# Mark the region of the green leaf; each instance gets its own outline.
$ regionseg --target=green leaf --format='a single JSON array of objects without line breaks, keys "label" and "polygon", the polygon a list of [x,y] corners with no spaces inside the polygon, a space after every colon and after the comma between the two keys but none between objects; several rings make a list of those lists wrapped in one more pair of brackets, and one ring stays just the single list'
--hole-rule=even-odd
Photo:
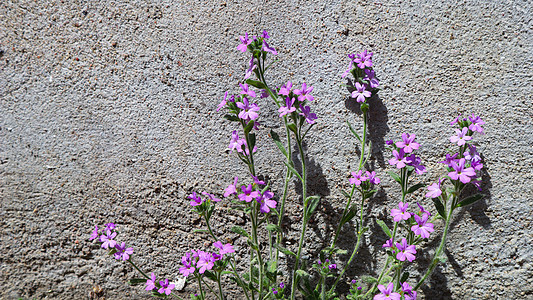
[{"label": "green leaf", "polygon": [[264,89],[266,88],[264,84],[262,82],[250,79],[246,80],[246,82],[247,84],[257,88],[260,89]]},{"label": "green leaf", "polygon": [[295,175],[299,178],[300,182],[303,182],[303,180],[299,173],[298,173],[296,169],[294,169],[294,167],[290,165],[286,162],[284,162],[284,163],[291,172],[291,173]]},{"label": "green leaf", "polygon": [[254,149],[256,142],[256,137],[255,133],[250,133],[249,136],[250,144],[248,148],[250,149]]},{"label": "green leaf", "polygon": [[406,282],[408,279],[410,274],[408,273],[410,272],[404,272],[401,277],[400,282]]},{"label": "green leaf", "polygon": [[195,229],[194,228],[193,233],[208,233],[208,230],[204,229]]},{"label": "green leaf", "polygon": [[389,229],[385,223],[384,222],[384,221],[378,219],[377,221],[376,219],[377,224],[381,227],[384,233],[390,238],[392,238],[392,235]]},{"label": "green leaf", "polygon": [[281,229],[278,225],[274,224],[268,224],[266,227],[267,230],[271,232],[281,232]]},{"label": "green leaf", "polygon": [[399,175],[394,172],[390,171],[387,171],[390,176],[398,183],[401,184],[401,180]]},{"label": "green leaf", "polygon": [[364,283],[365,282],[369,284],[372,284],[377,282],[377,278],[370,276],[363,275],[362,277],[361,275],[361,279]]},{"label": "green leaf", "polygon": [[297,128],[296,124],[292,123],[289,123],[287,126],[289,129],[290,130],[294,132],[296,135],[297,133]]},{"label": "green leaf", "polygon": [[287,255],[292,255],[290,256],[296,257],[296,254],[293,252],[283,247],[278,244],[274,244],[274,247],[283,253]]},{"label": "green leaf", "polygon": [[296,271],[296,275],[300,277],[301,278],[309,278],[310,274],[305,271],[300,269]]},{"label": "green leaf", "polygon": [[306,199],[305,203],[307,203],[307,211],[305,215],[306,219],[305,221],[307,222],[310,218],[318,206],[320,202],[320,197],[318,196],[310,196]]},{"label": "green leaf", "polygon": [[350,221],[355,217],[357,213],[357,209],[356,205],[351,205],[351,206],[346,214],[342,217],[340,221],[340,225],[341,227],[345,224]]},{"label": "green leaf", "polygon": [[249,239],[248,238],[247,242],[250,247],[254,250],[258,251],[259,249],[258,245]]},{"label": "green leaf", "polygon": [[139,284],[143,284],[147,282],[147,279],[141,278],[133,278],[128,281],[128,284],[132,286],[135,286]]},{"label": "green leaf", "polygon": [[442,218],[446,219],[446,216],[445,209],[439,198],[438,197],[436,198],[432,198],[433,201],[436,209],[439,214]]},{"label": "green leaf", "polygon": [[419,183],[415,185],[410,187],[407,192],[407,194],[408,194],[412,193],[419,189],[426,186],[424,185],[426,184]]},{"label": "green leaf", "polygon": [[456,207],[464,207],[473,204],[478,201],[482,199],[485,196],[482,194],[475,194],[475,195],[468,197],[457,204]]},{"label": "green leaf", "polygon": [[356,132],[348,121],[346,121],[347,125],[348,125],[349,129],[355,136],[359,141],[361,143],[362,143],[362,139],[360,137]]},{"label": "green leaf", "polygon": [[165,298],[168,296],[165,294],[161,294],[156,291],[152,291],[152,296],[160,298]]},{"label": "green leaf", "polygon": [[217,282],[217,276],[212,272],[207,270],[204,272],[204,276],[205,276],[210,279],[216,282]]},{"label": "green leaf", "polygon": [[225,117],[224,118],[230,121],[232,121],[237,122],[241,120],[237,117],[238,116],[227,114],[223,116]]},{"label": "green leaf", "polygon": [[245,237],[250,238],[249,234],[241,227],[239,226],[233,226],[230,230],[233,232]]},{"label": "green leaf", "polygon": [[343,190],[341,190],[341,192],[345,197],[349,199],[350,197],[350,195],[346,192]]},{"label": "green leaf", "polygon": [[250,120],[246,126],[245,125],[244,132],[246,136],[252,129],[255,123],[255,121],[254,120]]},{"label": "green leaf", "polygon": [[287,152],[280,140],[280,138],[278,134],[272,130],[270,132],[272,138],[279,149],[284,155],[286,157],[288,156]]}]

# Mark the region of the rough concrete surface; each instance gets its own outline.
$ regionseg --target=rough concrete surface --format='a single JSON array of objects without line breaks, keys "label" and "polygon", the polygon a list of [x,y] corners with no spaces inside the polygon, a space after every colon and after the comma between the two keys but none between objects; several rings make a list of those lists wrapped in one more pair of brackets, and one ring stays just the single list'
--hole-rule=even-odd
[{"label": "rough concrete surface", "polygon": [[[38,1],[1,0],[0,4],[0,299],[33,298],[84,298],[98,285],[107,299],[148,298],[142,287],[129,287],[125,281],[136,274],[130,266],[112,259],[87,239],[94,225],[113,221],[119,225],[121,239],[135,247],[135,260],[147,270],[172,278],[177,277],[180,257],[187,249],[203,247],[208,237],[191,232],[203,224],[190,210],[186,196],[193,191],[210,191],[220,196],[235,174],[245,177],[246,171],[238,159],[225,151],[234,126],[215,111],[226,90],[238,91],[237,81],[243,76],[248,56],[236,50],[239,35],[269,30],[272,45],[278,49],[280,60],[267,75],[272,85],[306,82],[314,86],[315,101],[311,106],[320,117],[307,142],[311,194],[323,196],[322,203],[310,227],[307,242],[309,256],[328,243],[344,202],[340,189],[347,188],[347,177],[356,165],[357,149],[344,121],[349,120],[360,131],[361,118],[339,76],[348,65],[347,54],[367,49],[374,52],[375,70],[384,87],[370,109],[370,137],[373,142],[372,166],[383,180],[382,189],[367,209],[369,232],[361,258],[349,270],[347,280],[381,268],[383,255],[381,245],[385,239],[374,222],[377,217],[386,220],[389,209],[397,204],[399,191],[387,175],[389,154],[384,149],[384,140],[398,139],[402,132],[416,133],[428,173],[417,179],[430,184],[445,172],[441,162],[453,131],[447,123],[459,114],[479,114],[486,122],[486,134],[478,139],[487,169],[482,182],[486,199],[458,212],[449,236],[446,264],[439,266],[421,295],[426,299],[533,299],[532,186],[533,172],[533,46],[533,2],[497,0],[483,1],[349,1],[339,0],[293,1]],[[260,100],[262,128],[258,131],[258,173],[271,179],[274,192],[280,193],[283,170],[280,155],[267,134],[272,129],[281,132],[281,123],[271,102]],[[222,206],[216,213],[216,234],[232,240],[243,253],[240,261],[245,262],[244,243],[229,231],[230,223],[245,224],[241,215]],[[286,226],[288,247],[294,247],[299,226],[298,186],[293,185]],[[341,246],[350,250],[353,233],[348,225]],[[183,295],[194,292],[195,284],[188,283]],[[420,193],[415,200],[430,204]],[[423,250],[421,257],[428,259],[431,251]],[[413,275],[421,270],[413,263]]]}]

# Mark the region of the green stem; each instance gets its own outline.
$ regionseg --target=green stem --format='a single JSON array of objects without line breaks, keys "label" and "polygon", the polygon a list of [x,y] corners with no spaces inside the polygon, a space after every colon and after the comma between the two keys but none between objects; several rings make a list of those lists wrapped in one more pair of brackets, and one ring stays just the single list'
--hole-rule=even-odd
[{"label": "green stem", "polygon": [[302,185],[303,207],[302,229],[301,231],[295,263],[293,271],[291,290],[291,294],[290,299],[293,300],[295,299],[295,295],[297,282],[296,277],[296,272],[299,268],[299,263],[300,261],[302,248],[306,230],[307,222],[309,216],[307,216],[307,204],[306,197],[307,199],[306,192],[306,165],[304,153],[302,145],[302,141],[297,137],[297,141],[301,159],[302,169]]},{"label": "green stem", "polygon": [[358,170],[361,170],[363,166],[363,162],[365,150],[366,141],[367,129],[367,121],[368,123],[367,117],[367,113],[363,113],[364,122],[363,127],[363,135],[362,146],[359,164]]},{"label": "green stem", "polygon": [[437,265],[439,261],[439,258],[445,247],[446,238],[448,233],[450,222],[451,224],[451,216],[453,212],[453,206],[452,206],[448,215],[447,216],[444,231],[442,237],[441,242],[438,248],[435,252],[433,259],[427,271],[422,278],[417,284],[414,288],[414,290],[417,290],[431,274]]},{"label": "green stem", "polygon": [[205,282],[201,276],[199,276],[200,279],[207,287],[213,294],[217,296],[218,299],[220,299],[220,296],[216,294],[216,292]]},{"label": "green stem", "polygon": [[196,275],[196,277],[198,281],[200,293],[202,300],[205,300],[205,296],[202,288],[201,280],[200,276]]},{"label": "green stem", "polygon": [[217,277],[217,281],[220,295],[221,300],[225,300],[224,294],[222,289],[221,282],[221,273],[219,272]]},{"label": "green stem", "polygon": [[127,261],[139,272],[147,279],[152,279],[148,276],[141,270],[132,262],[131,258]]},{"label": "green stem", "polygon": [[[392,267],[387,270],[388,267],[391,261],[391,257],[388,257],[384,267],[383,267],[382,271],[379,276],[376,283],[375,282],[371,289],[367,292],[363,298],[364,299],[366,299],[369,294],[371,294],[375,293],[375,288],[376,290],[377,285],[379,285],[384,275],[389,273],[391,271]],[[388,271],[385,271],[386,270]]]},{"label": "green stem", "polygon": [[[234,272],[239,281],[239,282],[244,283],[244,282],[237,271],[235,267],[234,261],[234,257],[232,256],[229,262]],[[247,300],[251,300],[250,299],[246,289],[244,287],[243,290],[245,294]]]}]

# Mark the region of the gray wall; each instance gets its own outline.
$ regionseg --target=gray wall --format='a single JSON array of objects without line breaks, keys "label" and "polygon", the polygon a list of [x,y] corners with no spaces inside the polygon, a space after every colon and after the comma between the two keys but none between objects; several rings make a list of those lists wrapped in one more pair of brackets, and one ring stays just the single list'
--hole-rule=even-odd
[{"label": "gray wall", "polygon": [[[87,239],[94,225],[114,221],[122,232],[120,238],[135,247],[135,260],[149,270],[172,278],[178,274],[179,258],[188,249],[201,247],[208,238],[191,232],[203,224],[190,210],[186,196],[192,191],[222,193],[235,174],[247,176],[242,163],[225,152],[233,126],[214,111],[227,89],[236,92],[249,55],[236,51],[239,34],[267,29],[273,46],[279,50],[280,61],[269,75],[271,84],[280,85],[288,80],[313,84],[316,101],[312,105],[320,120],[307,141],[312,193],[325,197],[309,231],[309,255],[327,243],[345,201],[339,189],[348,187],[347,177],[356,165],[357,150],[344,121],[348,120],[361,130],[361,119],[340,78],[348,63],[347,54],[366,49],[374,52],[375,70],[384,87],[371,107],[372,164],[383,181],[380,195],[368,205],[368,225],[377,233],[368,235],[362,257],[348,273],[352,278],[381,267],[383,237],[375,226],[375,217],[384,219],[398,200],[399,191],[387,176],[389,154],[382,148],[385,140],[398,138],[402,132],[416,133],[429,173],[417,179],[430,183],[445,173],[441,163],[453,131],[447,124],[458,114],[478,113],[486,122],[486,135],[478,138],[486,169],[483,184],[486,200],[460,211],[452,226],[447,250],[448,263],[438,268],[424,293],[428,299],[524,299],[533,297],[532,196],[532,93],[532,5],[530,1],[285,1],[215,1],[6,1],[0,2],[0,298],[33,297],[65,298],[84,297],[97,284],[109,299],[146,296],[142,288],[130,288],[124,281],[135,274],[130,266],[108,257]],[[281,188],[282,159],[267,135],[270,128],[281,132],[280,121],[271,102],[260,102],[263,127],[259,132],[259,173],[271,178],[275,192]],[[242,216],[222,205],[216,216],[217,234],[232,239],[244,257],[244,244],[229,232],[228,222],[244,223]],[[285,230],[295,232],[299,225],[298,186],[293,185]],[[351,249],[352,227],[346,226],[343,248]],[[418,200],[429,205],[429,200],[419,195]],[[195,285],[187,285],[185,292],[192,292]],[[297,243],[294,234],[287,241]]]}]

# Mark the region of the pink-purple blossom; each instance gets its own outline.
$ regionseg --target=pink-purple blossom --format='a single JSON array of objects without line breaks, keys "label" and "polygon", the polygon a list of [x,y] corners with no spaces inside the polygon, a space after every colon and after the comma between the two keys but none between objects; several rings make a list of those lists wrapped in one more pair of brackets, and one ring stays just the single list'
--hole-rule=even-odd
[{"label": "pink-purple blossom", "polygon": [[365,49],[354,58],[354,61],[360,69],[364,69],[366,67],[372,67],[373,65],[373,63],[371,59],[373,55],[373,53],[371,52],[367,52],[367,50]]},{"label": "pink-purple blossom", "polygon": [[413,134],[411,135],[407,133],[402,133],[402,141],[396,142],[396,146],[399,148],[403,149],[404,153],[410,153],[418,149],[420,145],[416,142],[415,141],[416,136]]},{"label": "pink-purple blossom", "polygon": [[378,285],[378,289],[380,290],[381,294],[375,295],[373,299],[374,300],[399,300],[401,299],[401,295],[397,292],[393,292],[394,288],[394,284],[392,282],[388,284],[386,289],[384,285]]},{"label": "pink-purple blossom", "polygon": [[194,207],[194,206],[198,206],[202,204],[204,202],[202,198],[196,194],[196,192],[194,192],[186,198],[191,199],[190,204],[190,205]]},{"label": "pink-purple blossom", "polygon": [[362,79],[368,81],[371,88],[375,88],[379,86],[379,82],[377,78],[375,76],[375,71],[370,69],[365,69],[364,72],[366,76]]},{"label": "pink-purple blossom", "polygon": [[263,42],[262,50],[268,52],[269,52],[274,55],[277,55],[278,54],[275,48],[274,47],[270,47],[267,43],[268,42],[264,41]]},{"label": "pink-purple blossom", "polygon": [[272,199],[274,195],[273,192],[267,190],[266,192],[261,195],[259,195],[256,199],[260,205],[260,211],[263,213],[269,213],[271,208],[276,208],[277,203],[276,201]]},{"label": "pink-purple blossom", "polygon": [[459,144],[458,145],[458,146],[462,146],[463,145],[468,141],[472,139],[472,137],[467,135],[468,131],[468,129],[467,127],[463,127],[461,130],[457,129],[455,129],[456,133],[456,135],[450,137],[450,142]]},{"label": "pink-purple blossom", "polygon": [[422,216],[414,215],[415,220],[417,223],[417,225],[412,225],[411,229],[416,235],[420,235],[423,238],[427,238],[429,237],[431,232],[434,232],[434,226],[433,224],[428,222],[428,219],[430,215],[426,214],[422,214]]},{"label": "pink-purple blossom", "polygon": [[238,45],[237,49],[241,51],[242,52],[246,52],[247,50],[248,45],[252,43],[252,39],[249,39],[248,35],[249,34],[245,33],[245,36],[240,36],[239,38],[242,44]]},{"label": "pink-purple blossom", "polygon": [[302,101],[301,102],[306,100],[309,101],[313,101],[314,99],[314,98],[311,94],[310,96],[311,91],[312,93],[313,87],[309,87],[308,89],[306,83],[303,83],[301,89],[295,89],[294,92],[295,95],[298,95],[298,101]]},{"label": "pink-purple blossom", "polygon": [[314,124],[316,119],[317,119],[317,115],[316,114],[311,112],[311,108],[308,106],[304,106],[300,105],[301,113],[299,113],[299,115],[304,116],[306,120],[309,124]]},{"label": "pink-purple blossom", "polygon": [[400,202],[399,205],[399,209],[392,209],[391,212],[391,217],[392,215],[394,221],[397,222],[401,221],[402,220],[407,220],[411,217],[411,213],[407,212],[408,205],[407,201],[405,204],[402,202]]},{"label": "pink-purple blossom", "polygon": [[201,251],[197,251],[199,259],[196,265],[200,274],[204,274],[206,270],[210,270],[213,268],[215,260],[212,254],[208,252]]},{"label": "pink-purple blossom", "polygon": [[100,242],[102,242],[102,243],[101,247],[105,249],[111,248],[116,247],[114,246],[118,243],[113,239],[117,236],[117,232],[113,232],[109,230],[106,230],[106,233],[100,236]]},{"label": "pink-purple blossom", "polygon": [[250,60],[248,69],[247,70],[245,74],[244,80],[248,79],[253,73],[253,72],[257,67],[256,63],[255,65],[254,63],[254,59],[253,56]]},{"label": "pink-purple blossom", "polygon": [[382,248],[391,248],[393,247],[393,243],[392,239],[393,238],[389,239],[385,242],[386,243],[382,245]]},{"label": "pink-purple blossom", "polygon": [[431,198],[435,198],[438,197],[442,194],[441,185],[441,180],[439,180],[439,182],[434,183],[429,186],[426,188],[430,191],[424,196]]},{"label": "pink-purple blossom", "polygon": [[161,288],[157,291],[161,294],[166,294],[167,296],[170,295],[175,286],[174,284],[169,284],[169,280],[167,279],[163,280],[165,281],[159,281]]},{"label": "pink-purple blossom", "polygon": [[354,178],[350,178],[349,181],[351,184],[355,184],[357,186],[362,185],[360,184],[368,179],[368,177],[364,176],[361,169],[357,172],[351,172],[351,174],[353,177]]},{"label": "pink-purple blossom", "polygon": [[404,292],[404,296],[405,300],[416,300],[417,296],[417,292],[412,290],[412,289],[407,282],[403,282],[401,285],[402,291]]},{"label": "pink-purple blossom", "polygon": [[287,84],[283,85],[280,89],[278,93],[280,95],[289,96],[290,93],[292,88],[292,84],[291,81],[288,81]]},{"label": "pink-purple blossom", "polygon": [[253,191],[253,187],[252,184],[247,185],[249,186],[242,186],[241,189],[243,193],[239,194],[238,197],[241,201],[250,202],[254,199],[258,197],[260,193],[259,191]]},{"label": "pink-purple blossom", "polygon": [[448,173],[448,176],[453,180],[459,180],[463,183],[465,184],[471,181],[471,179],[476,177],[476,173],[474,169],[471,167],[466,167],[465,165],[466,161],[463,157],[458,161],[452,161],[451,163],[451,167],[453,171]]},{"label": "pink-purple blossom", "polygon": [[218,202],[222,200],[220,199],[215,197],[215,195],[205,192],[202,192],[202,194],[208,197],[211,201],[216,202]]},{"label": "pink-purple blossom", "polygon": [[279,117],[281,117],[290,113],[294,112],[296,109],[293,105],[295,101],[295,98],[286,97],[286,106],[281,106],[278,110],[279,114],[280,113]]},{"label": "pink-purple blossom", "polygon": [[183,265],[184,266],[179,268],[179,272],[184,276],[186,277],[189,275],[194,273],[195,269],[196,260],[190,255],[192,254],[188,252],[183,256],[182,257],[181,261]]},{"label": "pink-purple blossom", "polygon": [[221,109],[226,106],[227,102],[228,91],[226,91],[223,99],[220,103],[217,108],[217,112]]},{"label": "pink-purple blossom", "polygon": [[267,32],[268,31],[264,30],[263,31],[261,35],[262,38],[265,39],[269,39],[270,37]]},{"label": "pink-purple blossom", "polygon": [[366,171],[366,176],[368,179],[368,180],[370,183],[375,185],[381,183],[380,178],[377,177],[375,171],[369,172],[370,171]]},{"label": "pink-purple blossom", "polygon": [[230,143],[228,147],[230,149],[230,153],[231,152],[236,149],[238,153],[239,152],[243,152],[242,147],[244,144],[245,139],[240,139],[240,138],[236,130],[235,129],[232,133],[232,137],[230,141]]},{"label": "pink-purple blossom", "polygon": [[91,241],[97,238],[98,238],[99,234],[98,231],[98,227],[99,226],[95,225],[95,228],[92,233],[90,237],[90,239]]},{"label": "pink-purple blossom", "polygon": [[222,255],[230,253],[234,253],[235,251],[232,245],[228,243],[223,245],[221,241],[218,241],[213,243],[213,246],[219,249],[219,254]]},{"label": "pink-purple blossom", "polygon": [[416,250],[416,246],[414,245],[408,245],[407,243],[407,239],[403,238],[400,243],[396,243],[396,246],[398,250],[398,253],[396,254],[396,258],[401,261],[403,261],[407,260],[411,263],[415,258]]},{"label": "pink-purple blossom", "polygon": [[468,118],[472,123],[470,124],[468,128],[472,131],[477,132],[481,134],[483,134],[483,128],[480,126],[485,124],[485,123],[479,116],[475,116],[473,113],[472,116]]},{"label": "pink-purple blossom", "polygon": [[126,248],[126,244],[124,241],[120,246],[118,243],[115,245],[115,249],[118,251],[114,253],[114,255],[115,259],[120,260],[121,258],[124,262],[125,261],[129,260],[130,255],[133,253],[133,248]]},{"label": "pink-purple blossom", "polygon": [[247,98],[243,96],[242,102],[238,102],[237,101],[236,106],[241,109],[241,112],[239,112],[238,117],[242,119],[247,121],[250,120],[254,120],[258,118],[258,114],[257,112],[261,109],[254,103],[250,104]]},{"label": "pink-purple blossom", "polygon": [[398,151],[396,150],[392,150],[393,158],[388,161],[390,163],[388,164],[394,165],[399,169],[406,167],[407,159],[408,158],[404,157],[404,153],[403,149],[399,149]]},{"label": "pink-purple blossom", "polygon": [[145,290],[148,291],[150,291],[156,288],[156,276],[152,271],[151,275],[151,279],[148,279],[146,282],[146,286]]},{"label": "pink-purple blossom", "polygon": [[356,99],[356,101],[360,103],[365,102],[366,98],[372,97],[371,96],[371,92],[367,90],[367,85],[365,84],[361,84],[358,82],[356,82],[355,85],[355,90],[352,92],[351,97],[355,99]]},{"label": "pink-purple blossom", "polygon": [[249,85],[245,83],[243,84],[239,83],[239,84],[241,88],[240,94],[247,95],[250,97],[256,97],[256,93],[252,90],[250,89]]}]

